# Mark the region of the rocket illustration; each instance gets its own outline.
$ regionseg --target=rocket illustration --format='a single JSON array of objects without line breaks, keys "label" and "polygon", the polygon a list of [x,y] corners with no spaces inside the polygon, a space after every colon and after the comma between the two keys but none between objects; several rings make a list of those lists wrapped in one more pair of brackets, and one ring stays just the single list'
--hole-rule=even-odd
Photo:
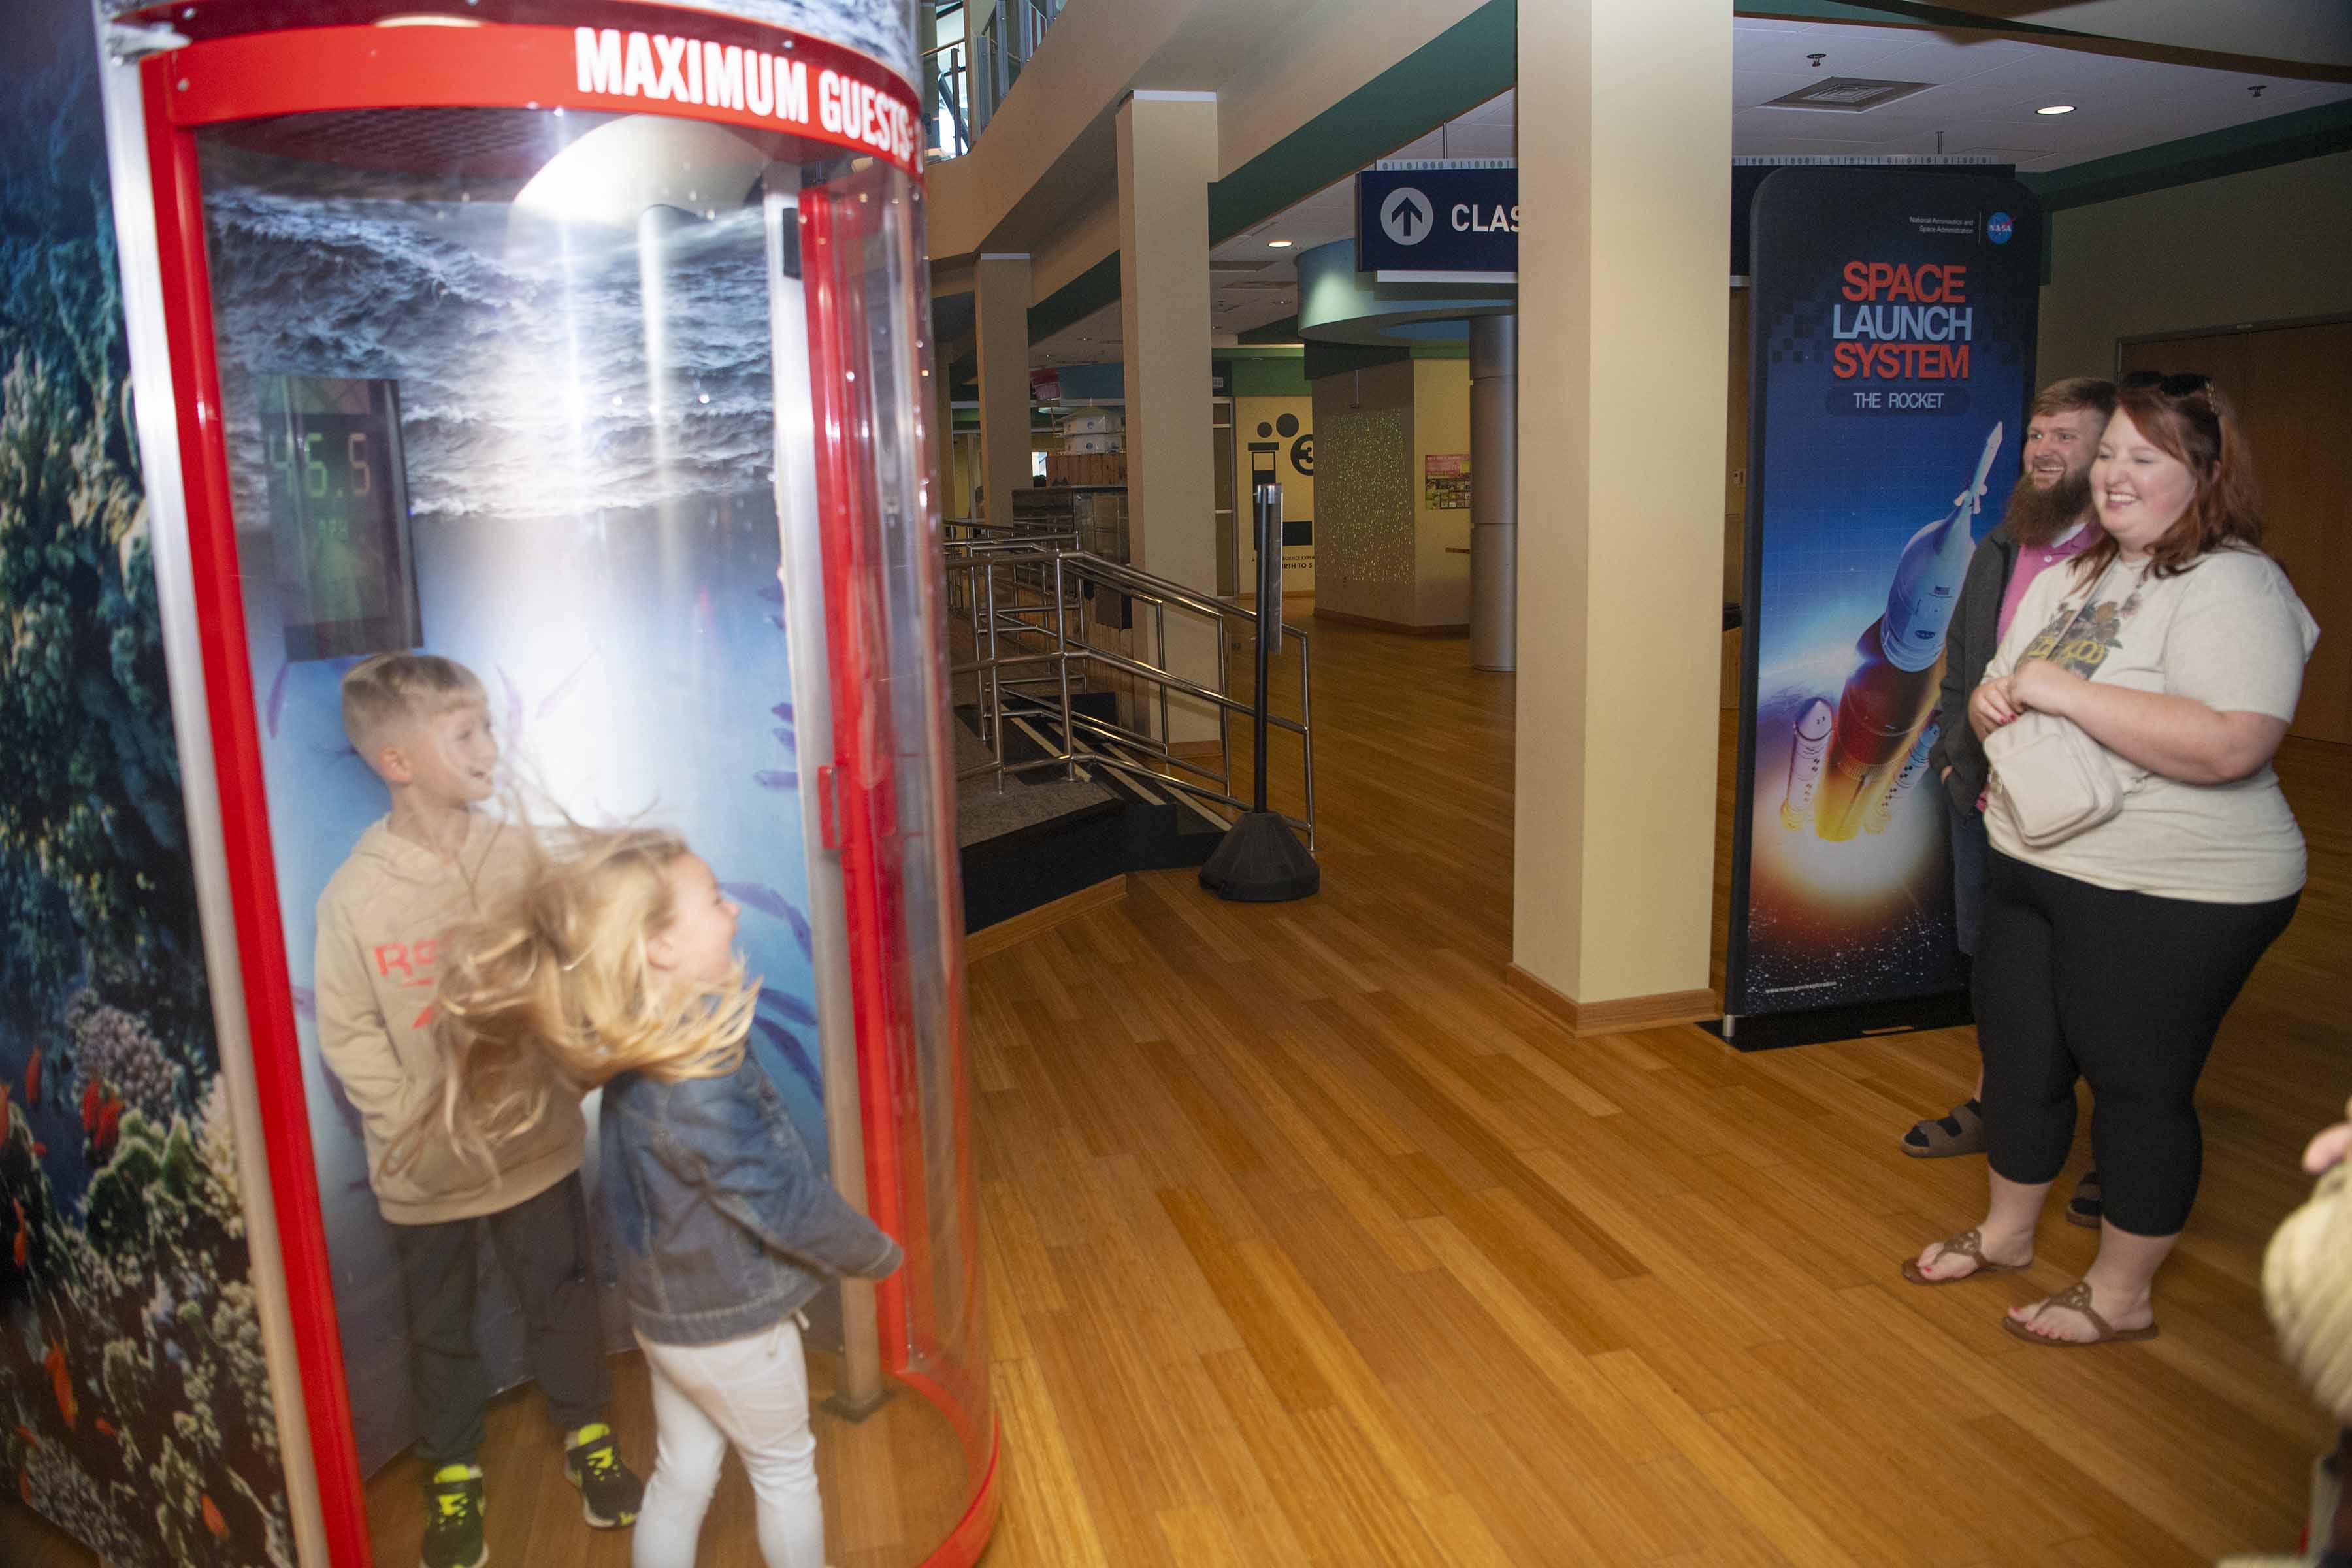
[{"label": "rocket illustration", "polygon": [[1891,821],[1894,802],[1911,787],[1927,765],[1930,752],[1940,732],[1940,722],[1931,720],[1923,730],[1891,786],[1879,798],[1865,825],[1865,831],[1874,834],[1883,833]]},{"label": "rocket illustration", "polygon": [[1920,529],[1903,547],[1883,614],[1857,640],[1858,661],[1841,695],[1824,774],[1814,796],[1816,829],[1822,838],[1848,840],[1863,830],[1937,702],[1947,632],[1974,545],[1970,529],[2004,430],[1997,423],[1990,432],[1973,476],[1946,515]]},{"label": "rocket illustration", "polygon": [[1792,727],[1789,777],[1780,814],[1785,828],[1797,829],[1811,815],[1815,792],[1823,769],[1835,712],[1827,700],[1817,697],[1808,701]]}]

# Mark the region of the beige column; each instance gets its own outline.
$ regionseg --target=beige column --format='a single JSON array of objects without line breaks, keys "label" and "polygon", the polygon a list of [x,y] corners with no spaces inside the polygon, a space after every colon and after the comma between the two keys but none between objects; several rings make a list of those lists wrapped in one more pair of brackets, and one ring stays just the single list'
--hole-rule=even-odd
[{"label": "beige column", "polygon": [[[1116,121],[1127,458],[1131,560],[1143,570],[1213,595],[1217,583],[1212,427],[1211,299],[1206,195],[1218,171],[1217,104],[1211,92],[1136,91],[1118,110]],[[1173,668],[1204,688],[1217,684],[1214,633],[1171,615],[1166,655]],[[1171,710],[1171,738],[1181,742],[1214,735],[1215,720],[1204,705],[1179,703]],[[1150,629],[1139,625],[1137,647],[1147,650]]]},{"label": "beige column", "polygon": [[1010,491],[1031,484],[1031,411],[1026,316],[1031,301],[1031,261],[1027,255],[982,254],[974,267],[978,369],[985,519],[1002,524],[1012,521]]},{"label": "beige column", "polygon": [[1519,10],[1520,448],[1517,708],[1513,980],[1585,1034],[1708,1015],[1718,723],[1717,682],[1732,96],[1732,0],[1551,0]]}]

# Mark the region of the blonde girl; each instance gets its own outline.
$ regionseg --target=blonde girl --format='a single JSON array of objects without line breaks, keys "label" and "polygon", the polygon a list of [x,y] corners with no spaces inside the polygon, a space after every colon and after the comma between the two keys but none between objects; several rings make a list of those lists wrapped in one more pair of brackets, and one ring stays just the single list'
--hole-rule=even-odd
[{"label": "blonde girl", "polygon": [[641,829],[580,834],[484,922],[457,936],[439,991],[448,1070],[430,1131],[479,1153],[528,1131],[562,1096],[603,1087],[601,1174],[624,1290],[652,1377],[658,1452],[635,1534],[634,1568],[692,1568],[701,1522],[730,1446],[740,1455],[756,1495],[758,1537],[767,1568],[823,1568],[824,1533],[798,1313],[833,1276],[884,1277],[899,1265],[900,1247],[840,1198],[819,1171],[768,1077],[744,1047],[758,993],[734,952],[738,908],[724,897],[709,867],[673,834]]}]

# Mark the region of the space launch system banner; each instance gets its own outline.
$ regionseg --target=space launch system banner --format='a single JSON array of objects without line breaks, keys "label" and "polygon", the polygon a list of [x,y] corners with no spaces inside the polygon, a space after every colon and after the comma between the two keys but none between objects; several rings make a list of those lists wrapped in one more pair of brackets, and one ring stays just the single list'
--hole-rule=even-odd
[{"label": "space launch system banner", "polygon": [[1964,978],[1954,940],[1947,816],[1928,766],[1948,628],[1975,542],[2000,517],[2015,474],[2032,367],[2039,285],[2040,216],[2031,194],[2010,179],[1924,168],[1816,167],[1780,170],[1759,186],[1753,209],[1750,427],[1741,733],[1726,1011],[1732,1017],[1896,1002],[1958,991]]}]

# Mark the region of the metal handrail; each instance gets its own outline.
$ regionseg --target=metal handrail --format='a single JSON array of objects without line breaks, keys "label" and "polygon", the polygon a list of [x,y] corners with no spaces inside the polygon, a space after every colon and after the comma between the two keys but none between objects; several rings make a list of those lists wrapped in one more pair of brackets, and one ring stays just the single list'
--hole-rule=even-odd
[{"label": "metal handrail", "polygon": [[[1001,537],[950,540],[944,550],[950,614],[970,617],[973,658],[950,664],[951,679],[973,678],[979,699],[979,727],[991,760],[958,773],[960,780],[993,774],[1001,789],[1005,775],[1056,768],[1074,778],[1081,766],[1104,767],[1236,813],[1250,807],[1234,790],[1232,724],[1254,708],[1230,694],[1230,626],[1257,626],[1255,612],[1097,554],[1003,536],[1003,525],[980,531]],[[1288,818],[1315,845],[1310,638],[1304,629],[1283,625],[1282,638],[1298,644],[1299,717],[1268,713],[1269,726],[1301,737],[1304,817]],[[1073,689],[1090,689],[1098,671],[1151,689],[1149,701],[1158,717],[1156,731],[1073,710]],[[1093,640],[1093,588],[1118,592],[1151,618],[1153,657],[1100,647]],[[1214,624],[1218,669],[1213,688],[1169,667],[1166,619],[1171,609]],[[1212,707],[1219,721],[1216,767],[1175,752],[1169,739],[1173,697]],[[1014,697],[1034,704],[1028,713],[1058,736],[1040,758],[1006,762],[1003,731]],[[1142,756],[1141,763],[1097,746]]]}]

